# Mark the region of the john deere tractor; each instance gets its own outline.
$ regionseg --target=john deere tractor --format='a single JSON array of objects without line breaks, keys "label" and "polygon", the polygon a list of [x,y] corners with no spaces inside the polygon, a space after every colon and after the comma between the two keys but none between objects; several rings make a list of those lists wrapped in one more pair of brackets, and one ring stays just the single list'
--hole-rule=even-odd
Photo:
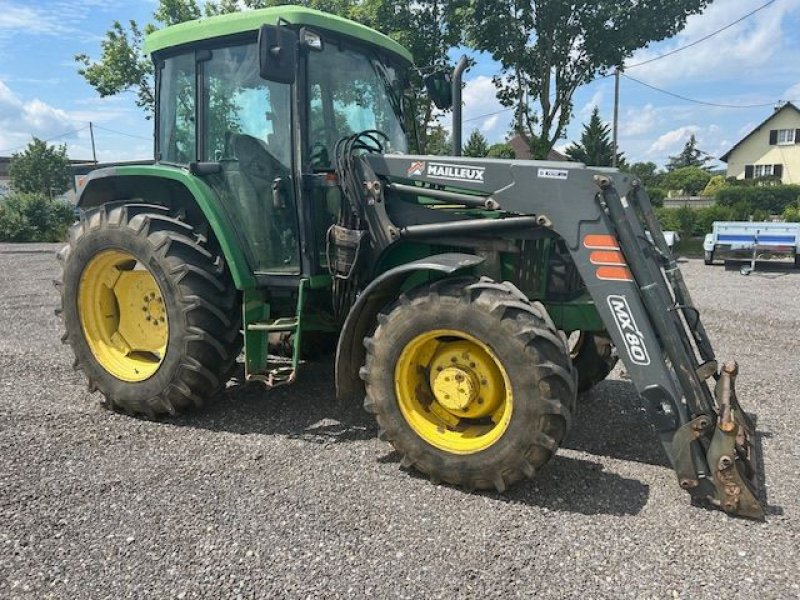
[{"label": "john deere tractor", "polygon": [[[380,437],[398,450],[402,466],[465,489],[504,489],[536,474],[556,452],[576,415],[576,396],[607,376],[619,355],[678,477],[695,502],[751,518],[763,518],[754,427],[735,396],[736,363],[720,365],[640,182],[624,172],[572,163],[409,155],[412,55],[393,40],[359,24],[302,7],[286,6],[215,17],[169,27],[151,34],[145,43],[156,69],[155,161],[105,167],[89,172],[78,189],[81,215],[59,257],[63,264],[61,312],[77,366],[110,409],[154,417],[201,405],[224,388],[243,349],[245,378],[272,386],[295,382],[307,356],[335,349],[336,387],[339,398],[358,398],[377,421]],[[439,106],[460,108],[460,84],[442,72],[427,76],[427,91]]]}]

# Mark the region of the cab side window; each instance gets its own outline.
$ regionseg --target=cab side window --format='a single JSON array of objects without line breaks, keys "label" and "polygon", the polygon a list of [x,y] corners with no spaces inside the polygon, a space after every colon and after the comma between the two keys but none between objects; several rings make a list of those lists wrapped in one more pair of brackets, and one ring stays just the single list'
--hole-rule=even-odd
[{"label": "cab side window", "polygon": [[159,99],[158,134],[159,160],[186,165],[196,159],[196,133],[195,110],[196,89],[195,58],[193,53],[176,56],[165,59],[159,73]]}]

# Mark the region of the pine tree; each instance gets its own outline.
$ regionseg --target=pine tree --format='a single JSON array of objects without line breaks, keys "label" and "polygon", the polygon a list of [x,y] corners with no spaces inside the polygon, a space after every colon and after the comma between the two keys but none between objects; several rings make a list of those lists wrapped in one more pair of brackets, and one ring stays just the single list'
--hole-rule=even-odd
[{"label": "pine tree", "polygon": [[[612,166],[613,148],[611,137],[610,128],[608,124],[603,123],[599,115],[599,110],[596,106],[592,112],[589,122],[585,124],[581,135],[580,142],[574,143],[566,149],[565,153],[573,160],[592,166]],[[617,164],[625,163],[622,153],[617,153]]]},{"label": "pine tree", "polygon": [[488,153],[488,144],[486,139],[478,129],[473,130],[468,139],[466,144],[463,149],[463,155],[469,157],[486,157]]},{"label": "pine tree", "polygon": [[433,155],[448,155],[452,154],[452,146],[450,136],[447,131],[439,123],[429,128],[427,135],[427,141],[426,154]]},{"label": "pine tree", "polygon": [[684,167],[694,167],[707,168],[707,163],[713,160],[707,153],[697,148],[697,141],[695,135],[691,134],[683,149],[678,155],[670,156],[666,167],[667,171],[672,171]]}]

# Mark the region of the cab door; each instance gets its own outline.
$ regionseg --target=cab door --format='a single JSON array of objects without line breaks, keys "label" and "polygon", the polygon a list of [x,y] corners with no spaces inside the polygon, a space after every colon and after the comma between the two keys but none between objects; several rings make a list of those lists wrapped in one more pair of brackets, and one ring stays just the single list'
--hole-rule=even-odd
[{"label": "cab door", "polygon": [[300,272],[300,263],[292,143],[292,85],[265,80],[260,76],[257,44],[253,42],[210,49],[197,56],[201,87],[198,94],[200,121],[198,144],[202,161],[217,162],[221,167],[216,186],[243,236],[255,273],[295,275]]}]

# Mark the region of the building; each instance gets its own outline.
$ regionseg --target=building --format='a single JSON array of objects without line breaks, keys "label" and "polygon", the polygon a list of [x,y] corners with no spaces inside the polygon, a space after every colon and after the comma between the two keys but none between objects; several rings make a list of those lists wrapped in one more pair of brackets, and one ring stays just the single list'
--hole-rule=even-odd
[{"label": "building", "polygon": [[[532,157],[529,146],[519,133],[510,138],[506,143],[514,150],[516,159],[530,160]],[[551,149],[548,154],[547,160],[554,161],[569,161],[568,157],[554,149]]]},{"label": "building", "polygon": [[749,133],[719,159],[727,164],[727,176],[739,179],[748,179],[769,176],[779,177],[784,184],[800,183],[800,109],[788,101],[777,109],[764,121]]}]

